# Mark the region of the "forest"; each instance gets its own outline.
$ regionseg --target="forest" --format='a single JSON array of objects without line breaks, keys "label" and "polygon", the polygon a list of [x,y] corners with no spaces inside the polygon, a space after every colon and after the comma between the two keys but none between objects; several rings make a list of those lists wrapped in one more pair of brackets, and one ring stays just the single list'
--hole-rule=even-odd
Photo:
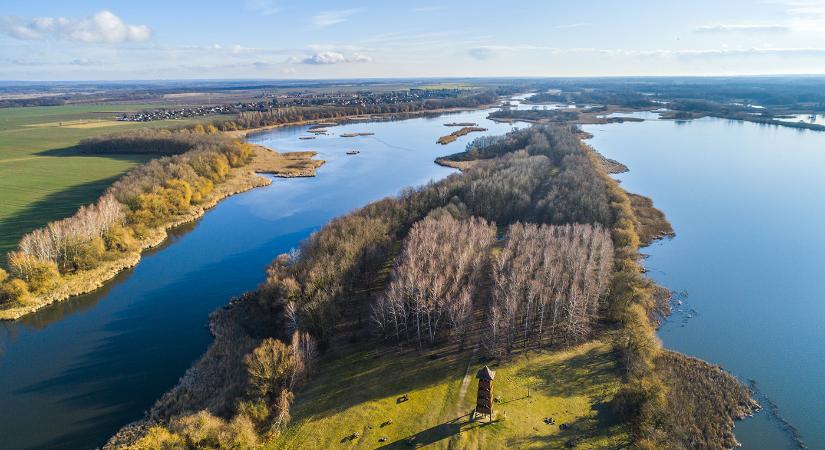
[{"label": "forest", "polygon": [[[211,328],[216,339],[204,357],[190,369],[179,384],[156,403],[143,422],[125,429],[110,442],[111,448],[156,448],[180,443],[187,448],[233,448],[264,442],[288,428],[291,404],[313,380],[314,356],[335,352],[340,340],[361,340],[391,347],[438,348],[448,343],[462,346],[469,338],[484,336],[483,351],[487,358],[506,359],[521,352],[544,348],[563,348],[599,335],[609,338],[621,363],[624,384],[610,405],[629,424],[636,448],[661,448],[673,441],[663,431],[662,418],[684,407],[670,402],[668,380],[663,379],[661,349],[654,334],[652,286],[638,262],[639,228],[629,197],[600,167],[592,151],[580,143],[575,126],[528,127],[496,138],[476,138],[458,158],[474,161],[465,171],[371,204],[336,219],[312,235],[294,251],[280,256],[268,267],[264,284],[213,314]],[[730,402],[746,404],[747,390],[743,387],[733,396],[726,389],[700,408],[719,408],[707,417],[727,417]],[[726,422],[705,426],[706,439],[713,442],[715,433],[731,432]],[[693,433],[684,423],[667,423],[670,431]],[[693,367],[698,378],[706,372]]]},{"label": "forest", "polygon": [[532,121],[555,122],[571,122],[576,120],[580,117],[578,112],[564,109],[540,109],[536,108],[530,110],[502,109],[489,114],[489,118],[500,120],[517,120]]}]

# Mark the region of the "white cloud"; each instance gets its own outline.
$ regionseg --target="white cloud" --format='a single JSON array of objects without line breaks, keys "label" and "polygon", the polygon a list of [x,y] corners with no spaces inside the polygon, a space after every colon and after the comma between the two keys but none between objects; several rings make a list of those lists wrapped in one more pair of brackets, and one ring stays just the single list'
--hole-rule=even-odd
[{"label": "white cloud", "polygon": [[694,31],[698,33],[768,33],[785,32],[789,31],[790,27],[782,24],[719,24],[715,25],[706,25],[695,28]]},{"label": "white cloud", "polygon": [[354,52],[356,53],[353,53],[350,59],[351,62],[372,62],[373,59],[369,56],[358,52]]},{"label": "white cloud", "polygon": [[304,64],[321,65],[329,64],[352,63],[358,63],[371,62],[372,58],[359,52],[355,52],[348,56],[340,52],[334,51],[322,51],[297,61]]},{"label": "white cloud", "polygon": [[3,17],[0,21],[0,30],[15,38],[25,40],[39,40],[48,38],[85,43],[99,43],[114,44],[126,42],[136,42],[148,40],[153,32],[147,25],[133,25],[127,24],[120,18],[111,12],[103,10],[93,16],[84,18],[44,17],[35,18],[27,23],[23,23],[18,19],[10,17]]},{"label": "white cloud", "polygon": [[264,15],[271,15],[280,12],[280,9],[273,0],[245,0],[245,8],[249,11],[257,13]]},{"label": "white cloud", "polygon": [[352,9],[347,10],[326,11],[316,14],[313,18],[313,22],[316,26],[321,28],[330,26],[345,22],[345,21],[358,10]]},{"label": "white cloud", "polygon": [[485,60],[492,57],[496,54],[493,49],[489,47],[476,47],[468,50],[468,54],[473,58],[480,60]]}]

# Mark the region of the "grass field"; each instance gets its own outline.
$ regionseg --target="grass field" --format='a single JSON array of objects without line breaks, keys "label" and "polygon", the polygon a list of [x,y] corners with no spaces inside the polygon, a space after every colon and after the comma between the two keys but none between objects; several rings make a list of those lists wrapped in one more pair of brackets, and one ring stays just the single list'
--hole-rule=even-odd
[{"label": "grass field", "polygon": [[126,123],[113,120],[118,112],[139,110],[158,106],[137,104],[113,105],[75,105],[0,109],[0,266],[5,263],[4,253],[14,248],[22,235],[51,221],[70,215],[81,205],[94,201],[113,180],[134,166],[147,160],[146,156],[139,155],[117,156],[85,156],[74,153],[70,148],[80,140],[91,136],[141,127],[166,127],[191,123],[186,121],[160,121],[144,123]]},{"label": "grass field", "polygon": [[[468,372],[469,351],[432,359],[411,351],[400,355],[394,349],[362,350],[324,362],[305,390],[298,392],[293,410],[293,422],[283,435],[269,445],[271,449],[336,448],[490,448],[563,448],[568,445],[577,449],[621,448],[627,444],[628,436],[611,412],[607,403],[619,388],[620,382],[615,360],[609,345],[596,341],[567,350],[551,352],[530,352],[497,367],[493,391],[500,400],[496,405],[496,421],[469,421],[469,414],[474,405],[478,385],[474,375],[481,364],[473,361]],[[398,403],[398,397],[409,393],[409,400]],[[552,417],[556,424],[546,424],[543,419]],[[407,443],[410,437],[415,437],[415,445]],[[349,438],[356,431],[359,437]],[[381,425],[392,419],[391,425]]]}]

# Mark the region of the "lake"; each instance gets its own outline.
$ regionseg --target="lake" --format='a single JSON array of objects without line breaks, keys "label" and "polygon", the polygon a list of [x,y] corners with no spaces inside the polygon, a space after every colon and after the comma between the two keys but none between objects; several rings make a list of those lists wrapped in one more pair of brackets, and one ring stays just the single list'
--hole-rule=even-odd
[{"label": "lake", "polygon": [[[436,157],[462,151],[467,142],[484,134],[502,134],[512,129],[510,124],[497,124],[484,118],[493,110],[477,110],[427,118],[352,124],[329,128],[332,134],[305,141],[307,127],[287,127],[253,135],[248,140],[281,151],[314,149],[327,163],[319,169],[317,178],[275,179],[272,185],[227,198],[198,221],[173,231],[166,245],[145,254],[138,267],[123,273],[101,290],[44,309],[17,322],[0,324],[0,448],[7,450],[28,448],[47,449],[84,449],[101,445],[124,424],[140,418],[159,396],[173,386],[186,369],[205,351],[212,339],[206,327],[209,313],[238,295],[255,288],[263,279],[266,265],[279,254],[288,251],[330,219],[370,202],[399,192],[400,188],[442,178],[454,171],[432,163]],[[435,143],[439,137],[457,129],[443,126],[446,122],[475,122],[490,130],[485,133],[471,133],[444,147]],[[339,133],[370,132],[376,135],[344,139]],[[360,149],[358,156],[345,155],[349,149]]]},{"label": "lake", "polygon": [[[331,135],[303,141],[307,127],[288,127],[250,136],[249,141],[284,151],[313,149],[327,162],[314,178],[275,179],[273,184],[226,199],[197,222],[174,230],[165,246],[145,254],[141,263],[97,292],[49,307],[17,322],[0,325],[0,448],[77,449],[100,445],[121,426],[138,418],[205,350],[212,340],[206,328],[208,314],[236,295],[255,288],[263,279],[264,268],[276,255],[287,251],[331,218],[409,186],[444,177],[453,171],[431,163],[435,157],[463,150],[465,144],[482,133],[472,133],[445,147],[434,142],[454,129],[442,126],[447,122],[477,122],[492,134],[504,134],[511,126],[487,121],[488,110],[398,121],[351,124],[330,128]],[[825,186],[825,133],[714,119],[685,122],[664,121],[584,126],[595,137],[589,142],[607,156],[625,162],[632,171],[618,176],[627,190],[651,196],[672,222],[678,236],[645,249],[650,276],[677,293],[682,302],[659,332],[665,346],[721,365],[744,380],[755,379],[761,392],[770,397],[811,448],[823,448],[825,432],[820,425],[825,409],[825,306],[823,298],[825,241],[818,227],[825,217],[825,204],[819,200]],[[737,424],[736,433],[747,449],[792,449],[792,442],[771,415],[764,413]],[[339,133],[372,132],[376,135],[343,139]],[[345,155],[349,149],[360,149],[358,156]],[[655,119],[655,113],[641,113],[645,119]]]},{"label": "lake", "polygon": [[[674,313],[658,331],[664,346],[722,366],[744,381],[755,380],[760,393],[771,399],[787,422],[797,428],[809,448],[825,448],[825,312],[825,202],[821,201],[825,188],[825,133],[709,118],[685,122],[650,120],[646,122],[584,126],[594,137],[588,142],[604,155],[628,165],[630,172],[617,176],[625,189],[653,198],[655,205],[667,215],[677,235],[643,250],[650,277],[675,292],[682,304],[674,306]],[[766,411],[737,424],[736,434],[745,449],[773,449],[796,448],[778,420]]]}]

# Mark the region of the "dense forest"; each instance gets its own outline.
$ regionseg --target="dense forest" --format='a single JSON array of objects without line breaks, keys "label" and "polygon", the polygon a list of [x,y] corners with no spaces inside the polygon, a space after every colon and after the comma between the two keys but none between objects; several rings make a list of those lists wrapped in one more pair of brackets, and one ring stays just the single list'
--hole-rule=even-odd
[{"label": "dense forest", "polygon": [[612,270],[613,249],[608,230],[597,224],[536,225],[516,223],[509,227],[504,248],[493,263],[493,300],[490,312],[486,346],[491,354],[511,353],[517,345],[523,348],[549,346],[581,342],[591,335],[594,323],[602,312]]},{"label": "dense forest", "polygon": [[502,109],[491,113],[488,118],[498,120],[517,120],[532,121],[555,122],[571,122],[579,119],[579,112],[563,109],[542,109],[536,108],[531,110],[507,109]]},{"label": "dense forest", "polygon": [[549,103],[573,104],[582,105],[615,105],[634,108],[655,106],[655,104],[647,97],[641,93],[626,88],[608,89],[585,89],[573,91],[566,91],[557,90],[537,93],[527,98],[526,103],[542,104]]}]

